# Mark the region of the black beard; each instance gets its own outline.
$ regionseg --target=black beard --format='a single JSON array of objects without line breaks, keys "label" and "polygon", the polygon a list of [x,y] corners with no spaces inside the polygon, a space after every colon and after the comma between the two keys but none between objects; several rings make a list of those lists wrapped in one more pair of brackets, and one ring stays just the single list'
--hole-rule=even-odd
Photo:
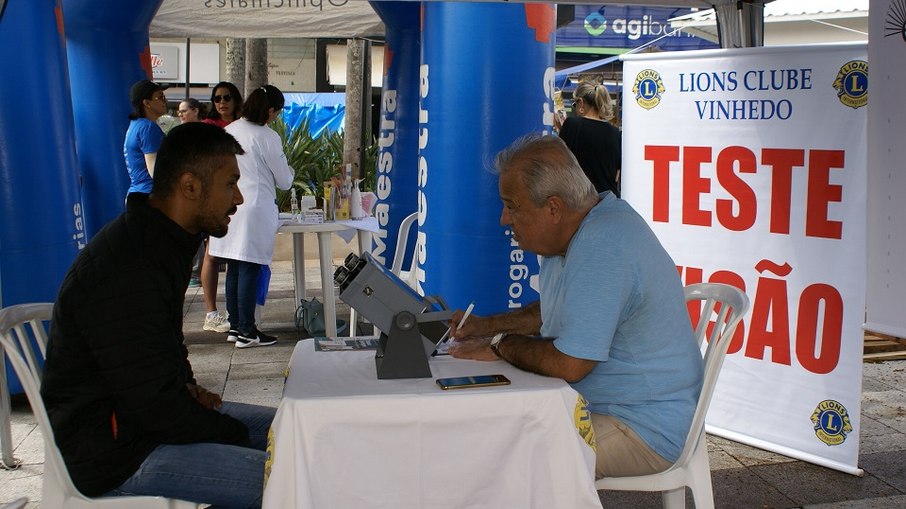
[{"label": "black beard", "polygon": [[212,237],[221,238],[227,234],[228,230],[228,225],[219,225],[203,226],[202,230],[210,236]]},{"label": "black beard", "polygon": [[[229,226],[228,224],[217,220],[215,215],[206,207],[207,204],[205,200],[202,205],[203,211],[199,214],[198,219],[199,229],[212,237],[221,238],[227,234]],[[228,215],[232,215],[236,212],[237,208],[233,207],[229,212]]]}]

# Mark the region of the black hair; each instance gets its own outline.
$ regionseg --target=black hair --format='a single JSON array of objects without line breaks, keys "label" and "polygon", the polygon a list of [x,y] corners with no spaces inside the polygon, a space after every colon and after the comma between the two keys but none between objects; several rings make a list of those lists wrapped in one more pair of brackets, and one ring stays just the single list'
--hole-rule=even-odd
[{"label": "black hair", "polygon": [[214,97],[218,88],[227,88],[231,96],[234,107],[233,115],[235,120],[241,117],[243,105],[243,99],[239,90],[235,84],[225,81],[221,81],[212,88],[211,95],[211,110],[207,118],[215,120],[221,120],[221,115],[217,110],[214,101]]},{"label": "black hair", "polygon": [[128,116],[129,120],[136,120],[140,118],[148,118],[144,107],[144,100],[151,100],[157,91],[165,90],[167,86],[158,84],[147,80],[142,80],[132,85],[130,91],[132,110]]},{"label": "black hair", "polygon": [[137,107],[133,104],[133,110],[129,113],[128,118],[130,121],[139,119],[140,118],[146,118],[146,115],[144,111],[143,107],[139,106]]},{"label": "black hair", "polygon": [[191,173],[201,180],[203,189],[210,185],[214,170],[225,156],[244,155],[244,150],[234,137],[218,126],[199,122],[193,122],[179,125],[170,130],[158,149],[153,180],[152,194],[162,197],[168,196],[176,189],[178,180],[183,173]]},{"label": "black hair", "polygon": [[263,126],[269,121],[269,109],[272,108],[278,111],[282,109],[284,105],[284,97],[281,91],[276,87],[272,85],[263,85],[252,92],[249,96],[243,111],[243,117],[249,121]]}]

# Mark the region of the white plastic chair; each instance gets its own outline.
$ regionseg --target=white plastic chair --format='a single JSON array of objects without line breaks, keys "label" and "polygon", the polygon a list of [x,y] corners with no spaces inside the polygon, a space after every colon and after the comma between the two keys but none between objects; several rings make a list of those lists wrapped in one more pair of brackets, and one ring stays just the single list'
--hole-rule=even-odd
[{"label": "white plastic chair", "polygon": [[[665,471],[648,475],[620,477],[606,477],[595,481],[596,489],[635,491],[661,491],[663,506],[668,509],[685,508],[685,486],[690,487],[696,509],[713,509],[714,503],[710,469],[705,436],[705,419],[724,358],[738,323],[749,307],[749,300],[741,290],[728,285],[712,283],[687,285],[684,289],[686,301],[698,300],[705,301],[695,331],[696,338],[700,348],[713,315],[717,313],[704,355],[704,379],[702,389],[684,447],[677,461]],[[715,311],[717,303],[721,308]]]},{"label": "white plastic chair", "polygon": [[[81,494],[74,485],[67,471],[61,454],[55,442],[52,428],[40,392],[42,373],[30,338],[34,338],[43,360],[46,349],[47,339],[45,322],[49,322],[52,316],[53,303],[32,303],[11,306],[0,310],[0,361],[5,353],[24,389],[38,424],[45,443],[45,452],[41,507],[45,509],[114,508],[125,507],[141,509],[196,509],[199,505],[194,503],[159,497],[127,497],[89,498]],[[3,377],[1,390],[8,395],[5,377]]]},{"label": "white plastic chair", "polygon": [[26,497],[22,497],[0,506],[0,509],[21,509],[25,508],[28,503],[29,499]]},{"label": "white plastic chair", "polygon": [[[42,373],[37,357],[29,341],[25,328],[27,324],[39,351],[42,362],[46,354],[47,337],[45,328],[41,322],[45,319],[49,321],[52,310],[52,304],[41,303],[16,306],[16,313],[23,312],[36,318],[28,320],[18,320],[13,317],[14,311],[0,310],[4,317],[9,316],[11,321],[8,326],[5,318],[0,329],[1,334],[12,334],[19,344],[20,349],[30,371],[36,374],[37,380],[40,385]],[[2,361],[2,353],[5,348],[0,348],[0,467],[11,470],[18,468],[20,463],[13,455],[13,450],[11,434],[11,407],[10,394],[5,365]]]},{"label": "white plastic chair", "polygon": [[403,271],[402,266],[406,253],[410,229],[417,219],[418,213],[414,211],[401,222],[398,231],[397,242],[391,267],[391,272],[396,275],[413,289],[416,289],[416,265],[417,261],[414,252],[408,270]]}]

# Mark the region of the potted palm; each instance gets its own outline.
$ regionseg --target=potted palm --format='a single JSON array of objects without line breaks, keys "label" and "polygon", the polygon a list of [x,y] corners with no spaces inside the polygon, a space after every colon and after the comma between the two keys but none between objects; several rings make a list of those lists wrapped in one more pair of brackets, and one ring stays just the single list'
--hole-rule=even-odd
[{"label": "potted palm", "polygon": [[[309,122],[306,117],[296,129],[290,129],[280,116],[271,126],[281,137],[288,164],[295,172],[293,187],[315,197],[317,206],[321,207],[323,203],[324,191],[322,183],[340,175],[343,164],[343,154],[345,138],[343,131],[325,131],[314,139],[309,132]],[[365,165],[363,175],[362,191],[374,191],[377,156],[377,143],[373,141],[365,150]],[[289,211],[291,192],[278,190],[277,195],[278,208],[282,211]]]},{"label": "potted palm", "polygon": [[[271,126],[281,137],[288,165],[295,171],[293,187],[305,194],[314,195],[319,207],[323,200],[323,190],[319,184],[324,180],[337,175],[336,168],[327,164],[327,161],[332,161],[336,157],[331,155],[323,136],[314,139],[309,132],[309,119],[304,119],[296,129],[290,129],[280,116]],[[291,192],[278,190],[277,199],[279,210],[289,210]]]}]

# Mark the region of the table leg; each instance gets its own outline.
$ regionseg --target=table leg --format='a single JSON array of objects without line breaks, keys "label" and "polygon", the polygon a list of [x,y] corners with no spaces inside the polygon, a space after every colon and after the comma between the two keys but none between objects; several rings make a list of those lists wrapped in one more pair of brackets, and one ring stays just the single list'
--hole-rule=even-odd
[{"label": "table leg", "polygon": [[295,306],[299,306],[302,299],[305,299],[305,279],[304,256],[304,233],[300,232],[296,232],[292,234],[293,236],[293,270],[295,299]]},{"label": "table leg", "polygon": [[324,304],[325,318],[325,328],[326,336],[334,338],[337,337],[336,306],[336,297],[334,292],[332,258],[331,232],[318,232],[320,266],[322,290]]},{"label": "table leg", "polygon": [[[357,237],[359,249],[359,254],[360,256],[366,252],[371,252],[372,233],[368,231],[359,229],[357,232]],[[350,308],[349,337],[356,335],[357,313],[354,308]]]}]

